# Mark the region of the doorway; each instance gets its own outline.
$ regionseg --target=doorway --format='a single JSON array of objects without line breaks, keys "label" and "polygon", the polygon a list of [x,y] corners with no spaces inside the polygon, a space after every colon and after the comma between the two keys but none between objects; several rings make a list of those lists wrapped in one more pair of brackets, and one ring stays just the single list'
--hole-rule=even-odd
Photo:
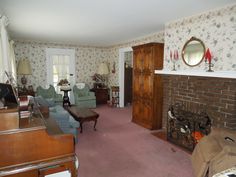
[{"label": "doorway", "polygon": [[120,97],[119,104],[120,102],[120,107],[123,107],[127,105],[131,104],[132,96],[132,73],[133,55],[133,49],[130,47],[126,47],[128,48],[121,48],[119,51],[119,79]]},{"label": "doorway", "polygon": [[125,57],[124,75],[124,106],[130,106],[132,103],[132,83],[133,67],[133,52],[131,51],[129,51],[124,53]]}]

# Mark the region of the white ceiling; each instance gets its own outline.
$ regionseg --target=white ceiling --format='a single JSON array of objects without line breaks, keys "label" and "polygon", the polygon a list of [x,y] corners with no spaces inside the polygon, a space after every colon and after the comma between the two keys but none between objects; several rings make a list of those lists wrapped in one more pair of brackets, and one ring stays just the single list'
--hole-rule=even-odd
[{"label": "white ceiling", "polygon": [[67,43],[84,45],[103,46],[107,46],[120,43],[126,41],[142,36],[159,31],[164,30],[164,23],[172,21],[184,17],[189,16],[230,4],[235,3],[235,0],[150,0],[0,0],[0,13],[8,16],[10,22],[9,27],[10,36],[14,39],[34,40],[41,41]]}]

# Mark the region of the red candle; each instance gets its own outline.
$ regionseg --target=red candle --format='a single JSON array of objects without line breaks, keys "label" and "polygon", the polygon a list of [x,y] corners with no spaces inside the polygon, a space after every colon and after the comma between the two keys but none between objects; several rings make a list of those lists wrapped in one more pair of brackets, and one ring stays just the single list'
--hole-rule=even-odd
[{"label": "red candle", "polygon": [[212,55],[211,54],[209,48],[208,48],[205,54],[205,60],[208,60],[209,64],[211,64]]},{"label": "red candle", "polygon": [[176,50],[176,59],[177,61],[179,57],[178,54],[178,50]]},{"label": "red candle", "polygon": [[170,58],[172,61],[172,51],[170,51]]},{"label": "red candle", "polygon": [[176,50],[174,50],[174,59],[177,60],[178,60],[178,51]]}]

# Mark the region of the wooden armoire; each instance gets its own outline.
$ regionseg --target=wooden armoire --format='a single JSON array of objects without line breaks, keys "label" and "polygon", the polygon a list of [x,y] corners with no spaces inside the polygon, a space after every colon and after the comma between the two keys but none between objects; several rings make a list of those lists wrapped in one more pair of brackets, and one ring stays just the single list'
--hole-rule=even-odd
[{"label": "wooden armoire", "polygon": [[161,76],[154,74],[154,70],[163,68],[163,63],[164,43],[149,43],[142,45],[133,47],[133,104],[132,102],[133,108],[132,121],[146,128],[151,129],[158,129],[162,128],[162,98],[163,100],[162,80]]}]

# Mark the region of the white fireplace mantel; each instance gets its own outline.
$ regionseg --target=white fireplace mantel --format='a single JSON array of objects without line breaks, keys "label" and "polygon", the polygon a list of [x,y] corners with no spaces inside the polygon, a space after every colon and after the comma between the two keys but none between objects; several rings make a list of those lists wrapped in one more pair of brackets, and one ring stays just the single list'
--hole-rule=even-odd
[{"label": "white fireplace mantel", "polygon": [[170,75],[178,75],[191,76],[208,77],[226,78],[229,78],[236,79],[236,71],[218,71],[210,72],[194,70],[180,70],[174,71],[168,70],[162,69],[164,70],[155,70],[155,74]]}]

